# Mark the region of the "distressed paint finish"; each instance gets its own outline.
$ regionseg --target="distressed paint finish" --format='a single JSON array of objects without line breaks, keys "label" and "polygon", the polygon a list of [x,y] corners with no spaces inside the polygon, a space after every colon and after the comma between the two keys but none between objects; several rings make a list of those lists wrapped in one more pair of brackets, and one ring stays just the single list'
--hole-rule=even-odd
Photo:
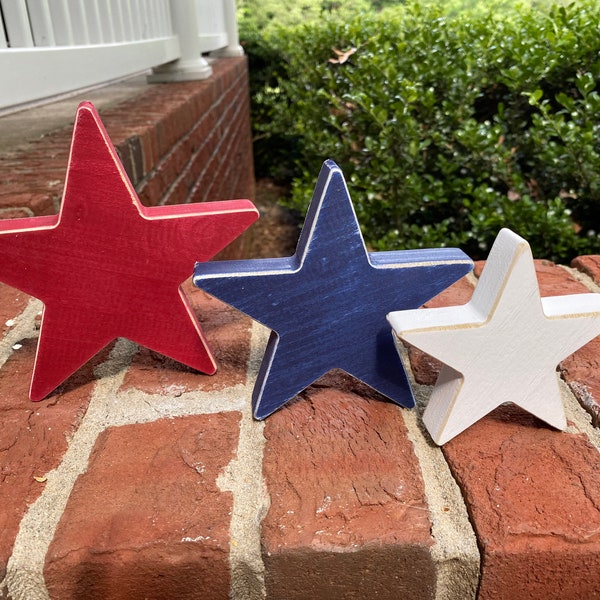
[{"label": "distressed paint finish", "polygon": [[285,258],[214,262],[196,265],[194,284],[246,313],[272,330],[253,393],[254,414],[257,419],[264,419],[329,370],[339,367],[403,406],[414,407],[414,399],[401,363],[396,354],[385,316],[391,310],[417,308],[471,270],[472,263],[460,250],[449,249],[369,253],[366,249],[342,173],[335,163],[327,161],[322,168],[295,255]]},{"label": "distressed paint finish", "polygon": [[425,424],[436,444],[444,444],[503,403],[512,402],[557,429],[565,429],[566,421],[556,373],[557,364],[600,333],[600,294],[576,294],[541,298],[530,248],[525,240],[509,230],[503,228],[498,235],[471,300],[463,306],[448,307],[390,313],[388,317],[396,336],[438,359],[444,363],[423,417]]},{"label": "distressed paint finish", "polygon": [[58,215],[0,221],[0,280],[44,301],[44,310],[30,393],[31,400],[41,400],[116,337],[125,337],[204,373],[215,373],[216,365],[195,317],[179,285],[191,275],[195,260],[208,260],[243,232],[259,215],[251,201],[245,200],[147,208],[141,205],[93,105],[82,102],[77,113],[62,204]]}]

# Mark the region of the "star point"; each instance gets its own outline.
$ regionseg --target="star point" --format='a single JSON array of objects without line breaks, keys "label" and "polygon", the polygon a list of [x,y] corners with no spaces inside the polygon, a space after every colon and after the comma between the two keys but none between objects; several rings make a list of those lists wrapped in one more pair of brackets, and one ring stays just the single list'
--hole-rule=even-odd
[{"label": "star point", "polygon": [[443,362],[443,366],[423,416],[424,422],[436,444],[442,445],[505,402],[512,402],[559,430],[566,429],[566,420],[556,372],[557,364],[600,333],[600,294],[582,294],[541,298],[530,248],[525,240],[508,229],[502,229],[497,237],[471,300],[463,306],[392,312],[387,316],[396,337],[409,343]]},{"label": "star point", "polygon": [[191,275],[195,261],[208,260],[242,233],[259,215],[251,201],[240,200],[148,208],[141,205],[94,106],[87,102],[80,105],[77,112],[62,203],[59,215],[0,221],[0,280],[41,300],[44,308],[30,394],[32,400],[41,400],[115,338],[124,337],[205,373],[214,374],[216,365],[197,320],[179,286]]},{"label": "star point", "polygon": [[321,170],[295,253],[292,257],[204,263],[196,265],[194,281],[195,285],[247,314],[272,330],[253,391],[254,416],[259,419],[267,417],[328,371],[339,367],[402,406],[413,407],[414,401],[408,381],[393,346],[393,340],[384,317],[391,308],[416,308],[456,281],[472,269],[472,262],[459,250],[450,249],[401,251],[372,253],[367,251],[341,170],[333,161],[327,161]]}]

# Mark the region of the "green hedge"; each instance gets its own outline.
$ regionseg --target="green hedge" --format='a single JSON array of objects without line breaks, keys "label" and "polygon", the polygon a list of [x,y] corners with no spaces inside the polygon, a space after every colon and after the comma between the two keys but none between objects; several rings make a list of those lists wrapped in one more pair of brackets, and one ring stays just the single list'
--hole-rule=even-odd
[{"label": "green hedge", "polygon": [[[600,104],[599,94],[600,62],[599,10],[596,3],[586,2],[544,10],[525,8],[503,11],[446,15],[438,8],[416,4],[343,22],[327,21],[279,30],[267,39],[242,31],[252,65],[254,122],[257,136],[257,170],[293,178],[291,205],[304,211],[310,198],[323,159],[333,158],[343,169],[365,238],[374,250],[458,245],[475,258],[485,257],[500,227],[509,227],[530,241],[535,255],[564,262],[578,254],[600,252]],[[336,63],[333,48],[343,51],[354,50],[345,61]]]}]

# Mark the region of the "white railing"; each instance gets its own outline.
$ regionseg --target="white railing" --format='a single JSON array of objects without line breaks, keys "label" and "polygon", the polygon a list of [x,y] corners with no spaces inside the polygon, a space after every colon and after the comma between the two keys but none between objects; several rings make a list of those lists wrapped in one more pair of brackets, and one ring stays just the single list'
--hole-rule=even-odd
[{"label": "white railing", "polygon": [[0,110],[57,96],[148,70],[154,69],[153,81],[176,81],[209,77],[212,71],[201,53],[212,53],[225,56],[240,55],[235,14],[235,0],[0,0]]}]

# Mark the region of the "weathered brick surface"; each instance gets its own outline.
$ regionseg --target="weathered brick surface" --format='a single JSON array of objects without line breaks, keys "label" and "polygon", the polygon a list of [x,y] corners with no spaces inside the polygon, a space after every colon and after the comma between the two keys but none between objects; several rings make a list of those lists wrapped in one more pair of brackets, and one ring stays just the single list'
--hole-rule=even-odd
[{"label": "weathered brick surface", "polygon": [[600,255],[589,255],[587,256],[582,256],[575,258],[572,262],[571,266],[591,277],[596,284],[600,284]]},{"label": "weathered brick surface", "polygon": [[482,552],[482,573],[478,599],[483,600],[525,598],[535,600],[600,598],[600,455],[584,435],[570,434],[551,430],[531,416],[508,404],[500,408],[446,444],[443,451],[465,497]]},{"label": "weathered brick surface", "polygon": [[[590,413],[594,425],[598,426],[600,422],[600,373],[598,367],[600,363],[600,338],[596,338],[560,363],[560,370],[561,374],[584,408]],[[584,293],[590,290],[561,267],[540,261],[543,267],[538,267],[538,275],[542,295]],[[600,279],[599,256],[578,257],[572,262],[574,267],[594,278]]]},{"label": "weathered brick surface", "polygon": [[[143,93],[114,107],[101,111],[101,117],[123,164],[143,203],[148,206],[240,198],[252,198],[254,194],[253,166],[249,111],[248,75],[245,57],[216,60],[213,66],[213,77],[203,81],[149,85]],[[53,133],[15,153],[0,156],[0,172],[4,175],[0,185],[0,208],[23,208],[35,215],[56,214],[61,199],[72,131],[68,128]]]},{"label": "weathered brick surface", "polygon": [[[153,86],[141,97],[102,113],[107,129],[117,147],[122,148],[124,141],[135,139],[121,154],[129,156],[129,174],[138,189],[142,202],[149,205],[179,203],[251,197],[254,192],[251,137],[249,125],[249,104],[247,72],[245,58],[219,60],[213,65],[214,76],[208,80]],[[123,112],[132,111],[132,116],[123,124]],[[226,170],[219,172],[219,165],[226,165]],[[147,120],[154,124],[149,129]],[[156,106],[162,107],[158,113]]]},{"label": "weathered brick surface", "polygon": [[175,598],[227,599],[229,595],[229,525],[232,506],[231,493],[220,491],[217,480],[222,471],[235,456],[239,430],[239,413],[222,413],[163,420],[108,429],[99,438],[91,456],[88,470],[76,483],[47,555],[45,571],[46,584],[53,599],[67,600],[79,598],[108,600],[112,599],[145,600]]},{"label": "weathered brick surface", "polygon": [[596,338],[561,363],[560,368],[563,377],[581,404],[591,415],[592,421],[595,427],[600,427],[600,338]]},{"label": "weathered brick surface", "polygon": [[285,599],[324,598],[432,598],[435,582],[434,566],[431,557],[430,521],[418,464],[404,427],[399,408],[387,402],[360,396],[354,392],[326,387],[321,383],[311,388],[296,402],[272,415],[266,423],[264,473],[271,505],[262,527],[263,557],[266,569],[267,597]]},{"label": "weathered brick surface", "polygon": [[12,209],[19,208],[35,215],[48,215],[56,213],[56,196],[51,193],[36,193],[32,188],[9,196],[0,197],[0,205],[3,209],[2,218],[13,218],[7,209]]},{"label": "weathered brick surface", "polygon": [[542,296],[548,296],[583,293],[589,293],[590,290],[582,283],[578,281],[566,270],[550,261],[542,260],[535,260],[536,271],[540,292]]}]

